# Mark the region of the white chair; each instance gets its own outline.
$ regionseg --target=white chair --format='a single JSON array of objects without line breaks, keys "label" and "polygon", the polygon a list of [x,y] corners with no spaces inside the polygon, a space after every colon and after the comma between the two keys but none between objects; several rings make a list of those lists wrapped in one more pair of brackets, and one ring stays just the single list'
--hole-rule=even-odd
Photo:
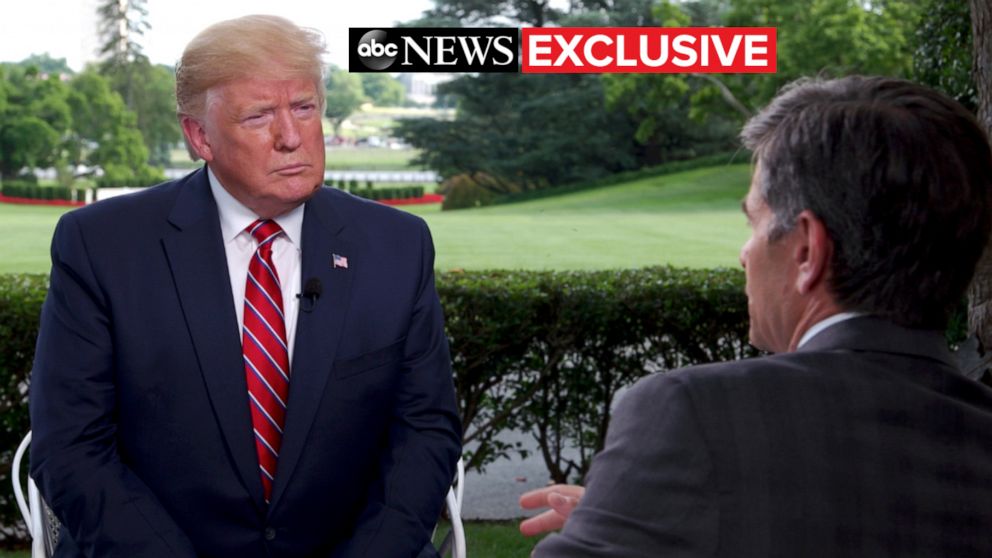
[{"label": "white chair", "polygon": [[32,478],[27,474],[27,499],[25,499],[21,475],[21,464],[25,453],[30,445],[31,434],[29,431],[22,440],[15,453],[12,465],[11,477],[16,500],[32,541],[31,548],[31,558],[47,558],[51,556],[58,536],[59,526],[57,520],[44,503]]},{"label": "white chair", "polygon": [[[52,555],[57,542],[60,525],[54,515],[44,502],[32,478],[27,474],[27,498],[25,498],[21,475],[21,463],[31,441],[31,432],[28,432],[18,446],[13,459],[11,476],[15,497],[32,540],[31,551],[32,558],[48,558]],[[464,463],[460,458],[457,464],[456,480],[446,495],[446,502],[451,524],[451,531],[441,546],[443,550],[447,545],[451,544],[451,558],[466,558],[466,546],[464,529],[461,515],[464,487]]]},{"label": "white chair", "polygon": [[441,555],[444,556],[450,547],[451,558],[466,558],[466,544],[464,528],[461,513],[463,498],[465,473],[463,459],[458,459],[455,482],[448,492],[446,498],[446,503],[451,525],[451,530],[442,542],[439,549]]}]

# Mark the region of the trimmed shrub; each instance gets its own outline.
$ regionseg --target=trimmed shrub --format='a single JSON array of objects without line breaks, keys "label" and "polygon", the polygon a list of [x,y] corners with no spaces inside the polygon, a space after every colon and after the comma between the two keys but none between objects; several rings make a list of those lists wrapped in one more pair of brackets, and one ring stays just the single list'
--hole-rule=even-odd
[{"label": "trimmed shrub", "polygon": [[[743,273],[738,270],[692,270],[663,267],[646,269],[593,272],[548,272],[508,271],[448,273],[439,276],[438,288],[445,311],[466,442],[473,450],[465,462],[472,468],[479,468],[516,450],[499,441],[497,434],[509,427],[531,432],[539,444],[551,478],[557,482],[575,481],[584,475],[593,454],[602,448],[609,422],[609,408],[617,391],[647,374],[698,363],[752,356],[758,353],[747,344],[747,308],[743,288]],[[578,457],[566,457],[561,449],[578,449]]]},{"label": "trimmed shrub", "polygon": [[96,178],[96,185],[100,188],[117,188],[146,187],[154,185],[165,181],[166,179],[161,169],[154,167],[147,167],[138,172],[134,172],[118,168],[111,168],[105,169],[106,175]]},{"label": "trimmed shrub", "polygon": [[[510,428],[528,432],[537,440],[550,477],[557,482],[571,482],[582,479],[594,454],[602,448],[609,425],[611,406],[616,393],[645,375],[700,363],[738,359],[759,354],[747,342],[748,324],[743,272],[735,269],[696,270],[658,267],[644,269],[584,272],[505,271],[449,272],[437,274],[437,288],[445,315],[469,468],[482,471],[488,464],[523,450],[501,441],[497,435]],[[33,357],[39,315],[47,284],[45,275],[0,275],[0,481],[10,486],[9,469],[15,447],[28,428],[26,389]],[[0,545],[19,536],[20,519],[10,491],[0,491]],[[963,340],[965,307],[961,306],[947,337],[953,345]]]},{"label": "trimmed shrub", "polygon": [[64,186],[40,186],[35,182],[28,180],[24,180],[16,179],[3,182],[1,193],[5,196],[41,200],[72,200],[72,189]]},{"label": "trimmed shrub", "polygon": [[28,380],[32,364],[41,308],[47,288],[47,276],[39,274],[25,275],[0,275],[0,484],[8,488],[0,491],[0,544],[7,545],[20,540],[26,533],[12,492],[10,475],[12,459],[19,441],[29,430],[27,399]]},{"label": "trimmed shrub", "polygon": [[494,204],[498,196],[494,192],[480,185],[478,181],[466,174],[460,174],[445,180],[438,189],[446,196],[441,206],[443,211],[484,206]]}]

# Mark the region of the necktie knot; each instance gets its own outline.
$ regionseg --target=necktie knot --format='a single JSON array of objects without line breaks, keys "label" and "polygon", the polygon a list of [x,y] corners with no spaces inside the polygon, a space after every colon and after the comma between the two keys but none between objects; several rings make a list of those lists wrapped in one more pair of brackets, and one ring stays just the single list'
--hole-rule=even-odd
[{"label": "necktie knot", "polygon": [[259,247],[268,244],[283,231],[278,223],[270,219],[258,219],[245,229],[258,243]]}]

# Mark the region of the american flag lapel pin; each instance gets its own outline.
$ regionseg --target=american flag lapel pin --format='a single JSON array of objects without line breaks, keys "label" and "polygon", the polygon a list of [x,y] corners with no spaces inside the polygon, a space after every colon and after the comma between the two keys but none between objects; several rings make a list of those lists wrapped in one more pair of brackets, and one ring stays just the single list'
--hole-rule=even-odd
[{"label": "american flag lapel pin", "polygon": [[348,269],[348,258],[337,254],[332,254],[332,267],[335,269],[340,268],[344,269]]}]

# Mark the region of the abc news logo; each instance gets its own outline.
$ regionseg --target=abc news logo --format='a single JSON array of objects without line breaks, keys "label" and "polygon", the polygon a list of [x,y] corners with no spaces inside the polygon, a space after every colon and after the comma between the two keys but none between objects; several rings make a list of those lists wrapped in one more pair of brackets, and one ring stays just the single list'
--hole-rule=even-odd
[{"label": "abc news logo", "polygon": [[519,33],[517,29],[495,28],[395,28],[391,29],[349,28],[349,72],[500,72],[513,73],[518,72]]}]

